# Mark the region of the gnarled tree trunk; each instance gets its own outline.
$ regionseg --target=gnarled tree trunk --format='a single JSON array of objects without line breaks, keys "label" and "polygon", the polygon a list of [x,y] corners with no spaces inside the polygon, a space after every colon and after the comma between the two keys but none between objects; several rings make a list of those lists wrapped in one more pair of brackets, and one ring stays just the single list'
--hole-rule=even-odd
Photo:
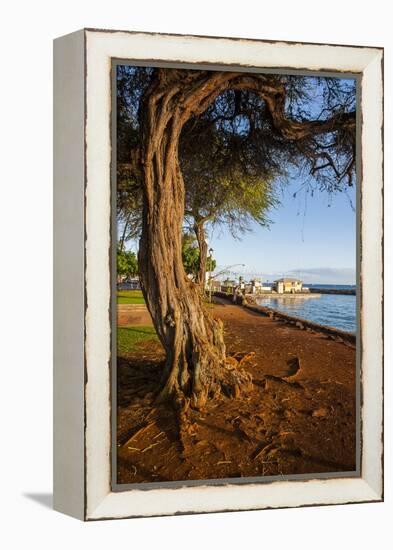
[{"label": "gnarled tree trunk", "polygon": [[[166,352],[166,365],[160,398],[166,398],[180,393],[191,398],[194,406],[203,406],[207,398],[224,391],[228,394],[237,394],[238,386],[249,377],[226,367],[222,323],[211,316],[204,307],[199,287],[187,278],[182,261],[182,228],[184,213],[184,184],[178,160],[178,145],[181,129],[192,111],[187,108],[187,102],[199,93],[193,89],[194,81],[171,82],[169,73],[163,70],[146,96],[142,109],[143,135],[141,166],[143,172],[144,190],[143,223],[139,251],[139,267],[143,292],[158,335]],[[202,99],[205,92],[202,88],[200,92]]]}]

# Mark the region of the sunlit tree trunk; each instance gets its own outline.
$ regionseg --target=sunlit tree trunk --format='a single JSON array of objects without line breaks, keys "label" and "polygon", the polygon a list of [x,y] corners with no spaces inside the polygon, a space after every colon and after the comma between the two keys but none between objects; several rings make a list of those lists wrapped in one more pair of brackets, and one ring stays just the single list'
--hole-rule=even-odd
[{"label": "sunlit tree trunk", "polygon": [[182,260],[182,226],[184,214],[184,185],[178,158],[178,142],[182,126],[186,120],[181,104],[182,95],[177,93],[178,87],[169,85],[164,81],[151,91],[143,106],[144,133],[141,159],[144,179],[144,200],[142,233],[139,250],[139,266],[143,292],[157,332],[166,352],[166,364],[160,398],[166,398],[180,393],[191,398],[194,406],[203,406],[208,397],[212,397],[223,390],[230,394],[238,392],[236,386],[242,382],[241,374],[233,374],[225,365],[225,351],[222,323],[211,316],[204,307],[198,285],[188,279],[184,270]]}]

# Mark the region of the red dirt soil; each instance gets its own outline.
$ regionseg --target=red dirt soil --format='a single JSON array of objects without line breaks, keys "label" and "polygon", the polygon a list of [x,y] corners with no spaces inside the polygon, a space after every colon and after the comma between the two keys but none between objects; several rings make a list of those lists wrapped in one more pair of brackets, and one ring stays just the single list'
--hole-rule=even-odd
[{"label": "red dirt soil", "polygon": [[[144,341],[130,356],[118,358],[117,483],[129,483],[250,477],[355,471],[356,441],[355,403],[356,357],[355,346],[332,340],[329,336],[287,325],[240,307],[220,300],[214,307],[214,315],[224,320],[225,338],[228,354],[255,352],[243,365],[253,378],[253,388],[236,399],[223,398],[209,403],[203,411],[189,410],[188,416],[191,426],[187,433],[179,432],[178,413],[169,405],[155,405],[152,398],[157,389],[164,358],[162,346],[154,341]],[[145,308],[119,306],[119,325],[145,325],[152,322]]]}]

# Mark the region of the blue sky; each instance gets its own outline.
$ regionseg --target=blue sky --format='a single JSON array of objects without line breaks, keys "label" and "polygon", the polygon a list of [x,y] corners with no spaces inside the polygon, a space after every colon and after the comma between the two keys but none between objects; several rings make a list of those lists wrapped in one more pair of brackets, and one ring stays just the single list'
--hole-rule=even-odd
[{"label": "blue sky", "polygon": [[214,249],[213,255],[217,261],[217,271],[231,264],[240,263],[245,264],[245,268],[237,267],[230,271],[234,274],[242,274],[246,277],[259,276],[265,281],[271,281],[284,275],[296,276],[309,283],[334,284],[356,284],[356,215],[351,205],[356,206],[356,192],[355,187],[348,192],[332,195],[322,192],[315,192],[313,196],[302,191],[294,198],[292,194],[299,189],[301,182],[294,178],[281,194],[281,205],[270,213],[271,224],[270,229],[262,228],[256,224],[252,224],[252,231],[242,236],[241,240],[236,240],[224,229],[215,228],[210,231],[209,245]]},{"label": "blue sky", "polygon": [[[302,179],[293,173],[293,178],[280,194],[281,205],[268,216],[272,221],[270,229],[262,228],[254,223],[251,231],[242,236],[241,240],[235,240],[225,228],[214,228],[210,232],[209,246],[213,248],[218,271],[232,264],[245,264],[245,267],[237,267],[230,271],[233,276],[242,274],[248,279],[256,275],[264,281],[270,281],[283,276],[298,277],[307,283],[334,284],[356,284],[356,187],[351,188],[347,191],[330,195],[326,192],[315,191],[313,195],[299,190],[302,185]],[[312,103],[307,104],[312,115],[316,117],[321,108],[320,88],[311,77],[310,84],[315,87],[309,92],[315,96]],[[354,81],[343,79],[343,85],[352,85]]]},{"label": "blue sky", "polygon": [[[294,199],[293,194],[298,191],[301,184],[299,180],[293,179],[280,195],[281,205],[269,213],[269,218],[273,221],[269,229],[260,227],[257,223],[252,224],[252,230],[244,234],[241,239],[236,239],[224,228],[209,228],[209,246],[214,249],[213,255],[217,262],[216,273],[233,264],[245,264],[245,267],[236,267],[225,272],[224,277],[242,275],[246,278],[259,277],[264,281],[270,281],[283,276],[298,277],[307,283],[334,284],[356,284],[356,215],[353,207],[356,203],[356,189],[352,188],[348,192],[331,195],[323,192],[315,192],[313,197],[301,190]],[[130,241],[126,247],[136,251],[138,245],[137,241]]]}]

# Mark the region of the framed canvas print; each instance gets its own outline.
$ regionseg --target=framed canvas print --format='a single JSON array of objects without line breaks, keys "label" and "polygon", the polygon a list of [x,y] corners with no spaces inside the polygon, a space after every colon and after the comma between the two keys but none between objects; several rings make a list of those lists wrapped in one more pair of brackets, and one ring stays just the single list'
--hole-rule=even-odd
[{"label": "framed canvas print", "polygon": [[383,220],[383,49],[367,47],[279,42],[85,29],[55,40],[54,51],[55,327],[54,340],[54,506],[59,511],[85,520],[381,501],[383,497]]}]

